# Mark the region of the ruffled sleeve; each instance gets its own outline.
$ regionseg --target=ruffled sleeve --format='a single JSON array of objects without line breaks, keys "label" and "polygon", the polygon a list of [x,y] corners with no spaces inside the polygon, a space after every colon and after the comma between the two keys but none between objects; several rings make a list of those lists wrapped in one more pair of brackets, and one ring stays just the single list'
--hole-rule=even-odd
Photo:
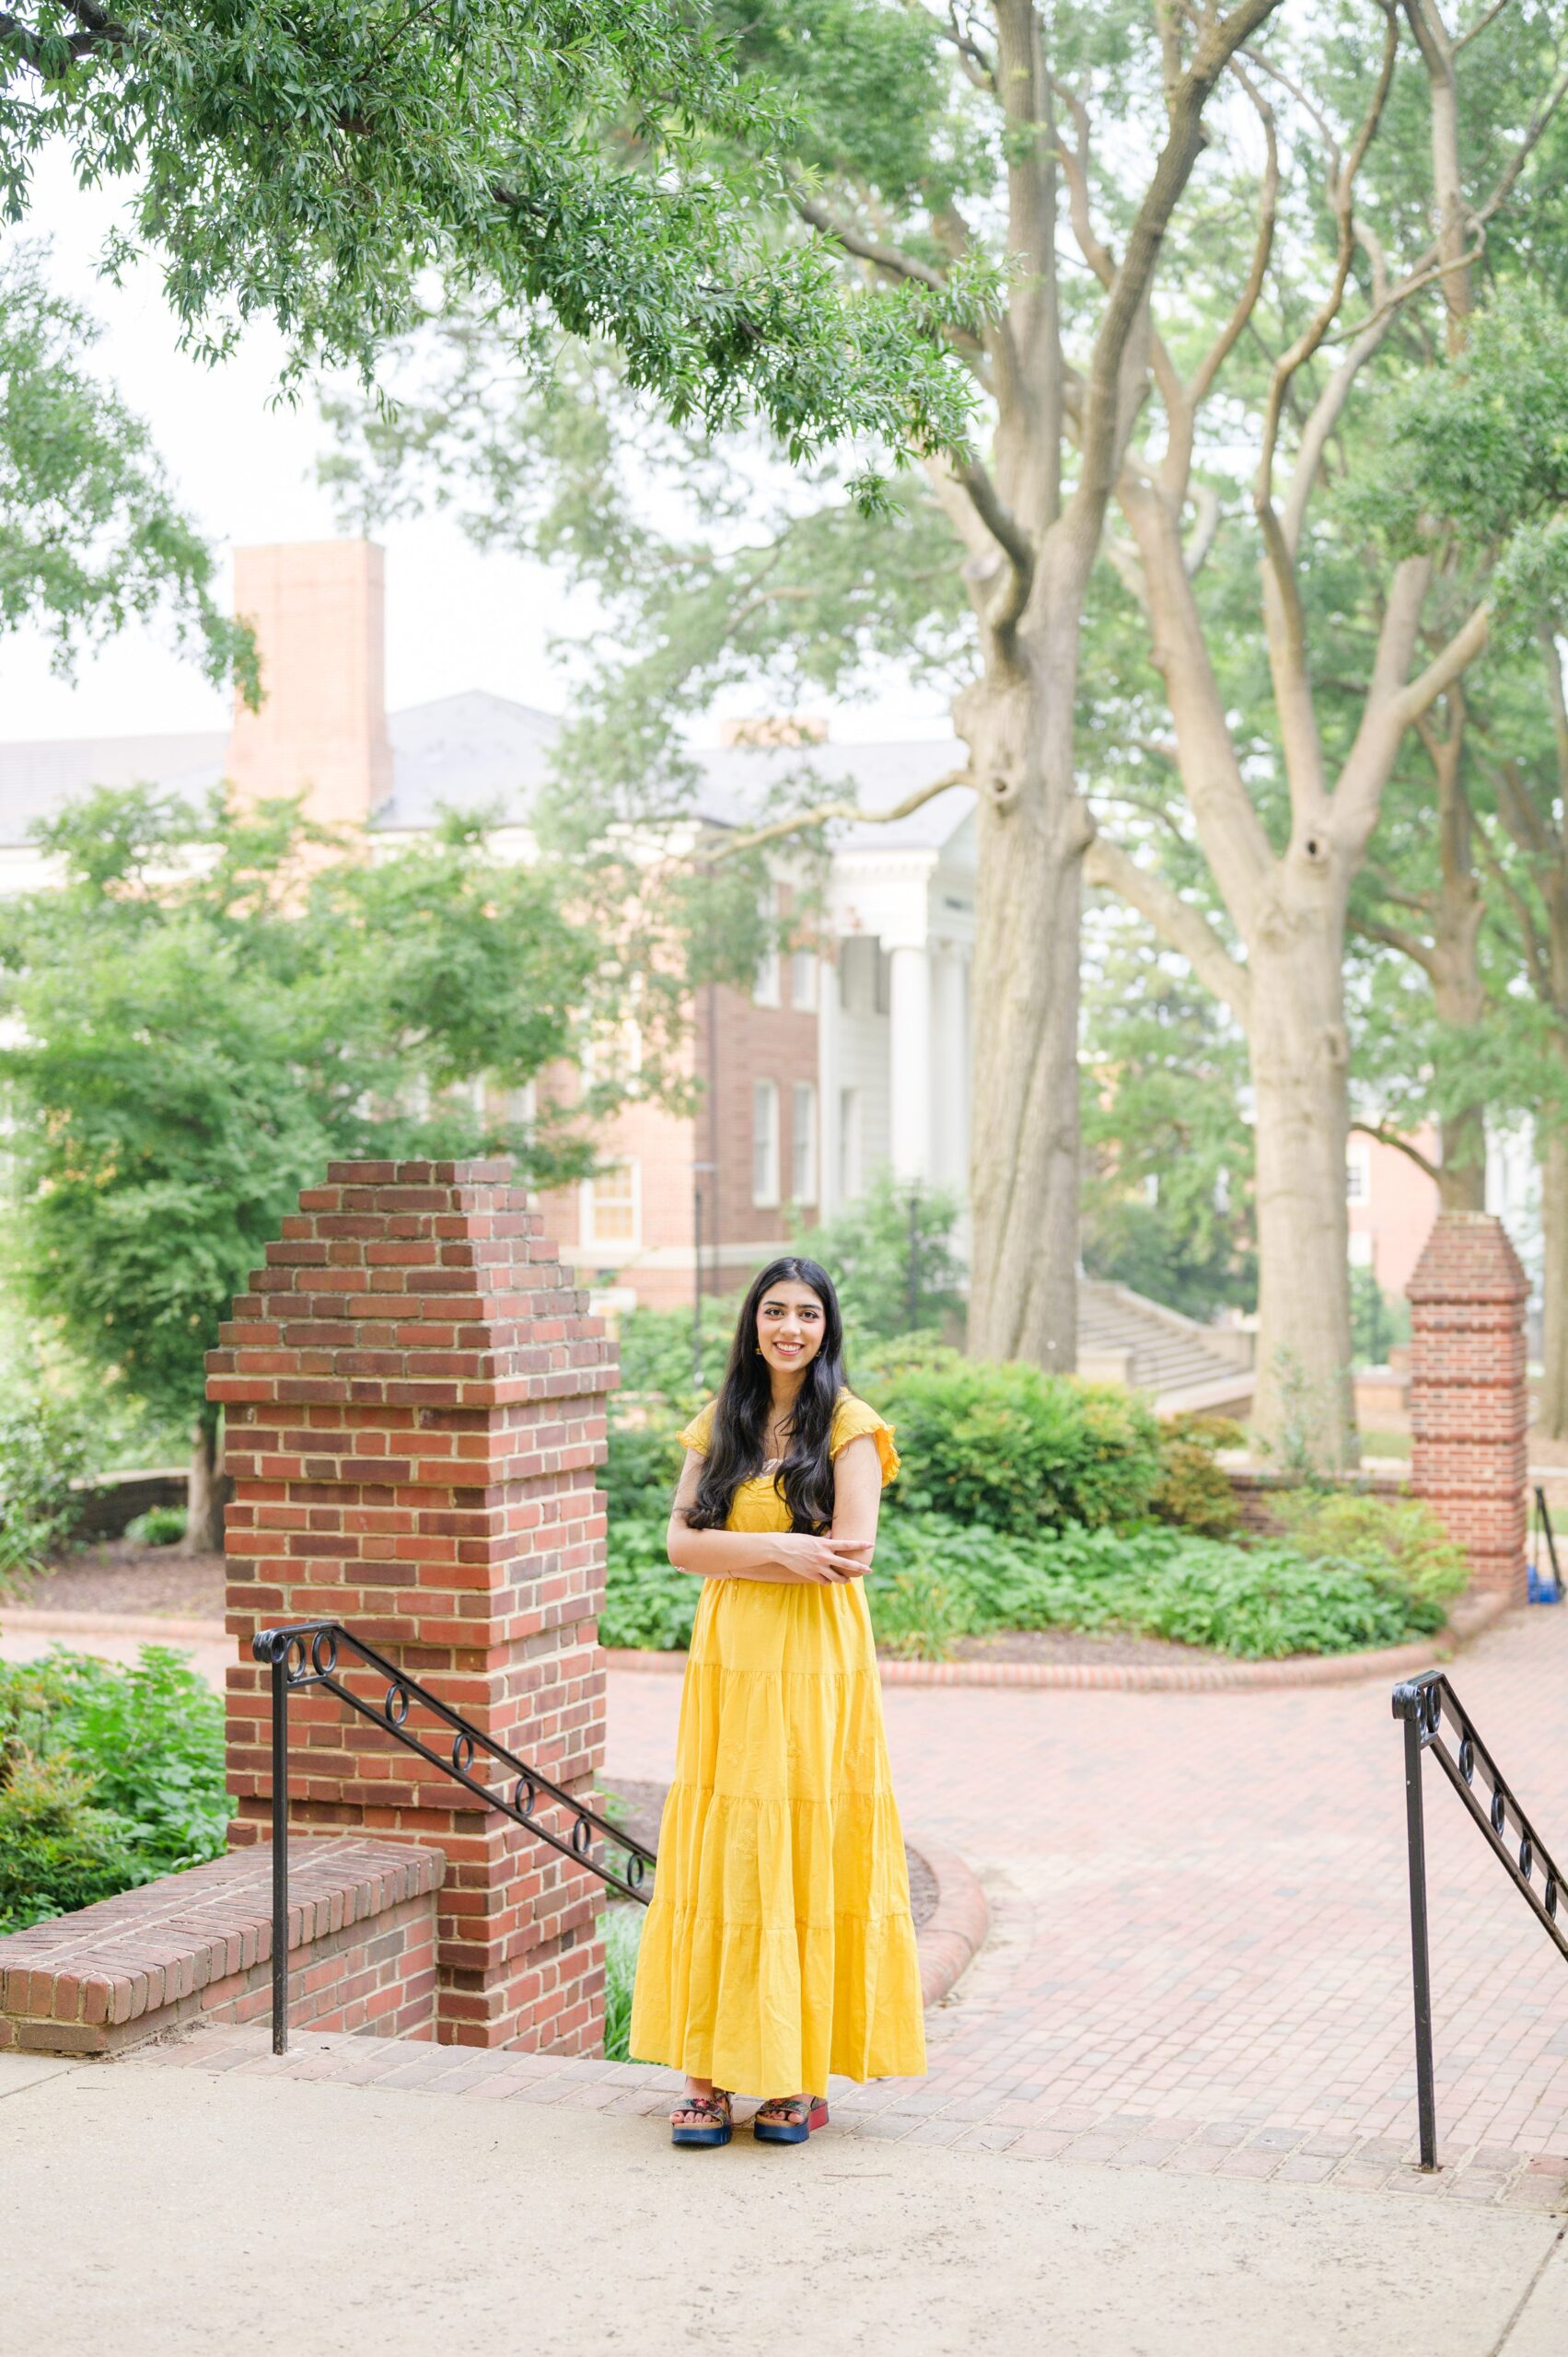
[{"label": "ruffled sleeve", "polygon": [[706,1455],[710,1449],[716,1403],[711,1400],[677,1436],[684,1447],[701,1455]]},{"label": "ruffled sleeve", "polygon": [[869,1434],[875,1439],[881,1465],[883,1488],[897,1477],[900,1462],[894,1442],[894,1428],[865,1402],[847,1391],[841,1395],[835,1408],[829,1452],[834,1458],[853,1440]]}]

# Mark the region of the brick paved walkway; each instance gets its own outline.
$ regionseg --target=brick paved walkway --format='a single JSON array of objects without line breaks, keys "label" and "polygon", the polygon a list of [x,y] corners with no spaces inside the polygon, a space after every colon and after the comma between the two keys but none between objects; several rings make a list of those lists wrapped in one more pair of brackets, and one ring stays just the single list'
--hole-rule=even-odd
[{"label": "brick paved walkway", "polygon": [[[1494,2198],[1506,2185],[1547,2203],[1568,2171],[1568,1973],[1434,1771],[1428,1808],[1439,2119],[1447,2172],[1433,2182],[1397,2167],[1413,2148],[1414,2115],[1400,1736],[1383,1687],[1203,1695],[890,1689],[885,1699],[895,1771],[907,1824],[941,1835],[981,1874],[993,1911],[991,1945],[934,2020],[929,2079],[845,2092],[836,2108],[885,2133],[1212,2172],[1409,2185]],[[1455,1683],[1546,1838],[1568,1852],[1568,1608],[1514,1614],[1455,1665]],[[679,1695],[675,1679],[612,1678],[609,1777],[668,1774]]]}]

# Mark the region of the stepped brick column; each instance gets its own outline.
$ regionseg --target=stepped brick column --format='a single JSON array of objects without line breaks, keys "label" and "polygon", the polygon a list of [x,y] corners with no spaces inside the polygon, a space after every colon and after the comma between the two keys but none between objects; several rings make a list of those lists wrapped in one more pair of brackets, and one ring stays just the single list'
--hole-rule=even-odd
[{"label": "stepped brick column", "polygon": [[1525,1562],[1527,1406],[1525,1320],[1527,1283],[1502,1223],[1489,1213],[1454,1213],[1440,1214],[1407,1288],[1412,1314],[1410,1408],[1413,1442],[1411,1488],[1431,1505],[1469,1556],[1474,1586],[1526,1601]]},{"label": "stepped brick column", "polygon": [[[209,1358],[209,1394],[226,1409],[226,1464],[237,1484],[227,1520],[228,1627],[240,1639],[283,1620],[339,1620],[575,1796],[589,1796],[602,1759],[605,1691],[595,1622],[603,1590],[604,1518],[594,1470],[604,1456],[606,1395],[618,1380],[614,1347],[560,1262],[505,1162],[333,1164],[326,1185],[307,1190]],[[323,1693],[291,1697],[290,1817],[306,1831],[355,1830],[436,1846],[449,1862],[438,1901],[436,2037],[457,2043],[587,2053],[602,2039],[603,1962],[597,1880]],[[238,1801],[235,1842],[266,1840],[270,1804],[269,1672],[249,1659],[228,1672],[229,1782]]]}]

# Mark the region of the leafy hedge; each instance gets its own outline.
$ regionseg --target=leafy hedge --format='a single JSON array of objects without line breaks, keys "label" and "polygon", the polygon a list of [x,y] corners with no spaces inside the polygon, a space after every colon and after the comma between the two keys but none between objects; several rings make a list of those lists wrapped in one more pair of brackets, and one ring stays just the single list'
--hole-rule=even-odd
[{"label": "leafy hedge", "polygon": [[0,1665],[0,1931],[15,1930],[223,1853],[232,1805],[225,1785],[224,1713],[221,1701],[177,1652],[149,1644],[134,1668],[120,1667],[57,1648],[39,1662]]},{"label": "leafy hedge", "polygon": [[[940,1516],[890,1515],[882,1526],[867,1594],[879,1645],[914,1657],[946,1659],[958,1637],[1010,1630],[1125,1630],[1260,1660],[1298,1653],[1333,1654],[1392,1644],[1443,1625],[1444,1601],[1401,1579],[1393,1565],[1342,1556],[1307,1557],[1286,1539],[1241,1547],[1162,1525],[1089,1530],[1078,1526],[1032,1541]],[[612,1525],[601,1640],[608,1645],[678,1650],[688,1643],[702,1583],[668,1564],[663,1520]]]},{"label": "leafy hedge", "polygon": [[1158,1425],[1140,1397],[1121,1387],[1048,1375],[1023,1364],[976,1364],[952,1352],[948,1364],[913,1368],[869,1387],[875,1403],[895,1426],[906,1472],[889,1500],[897,1514],[935,1514],[1025,1537],[1076,1524],[1090,1527],[1135,1520],[1146,1514],[1162,1475]]}]

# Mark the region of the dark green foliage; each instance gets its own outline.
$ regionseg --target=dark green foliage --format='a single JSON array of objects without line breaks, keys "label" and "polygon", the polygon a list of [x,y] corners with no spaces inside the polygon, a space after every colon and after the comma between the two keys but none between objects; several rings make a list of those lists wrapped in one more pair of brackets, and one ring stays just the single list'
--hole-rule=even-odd
[{"label": "dark green foliage", "polygon": [[29,0],[0,19],[0,212],[14,221],[28,208],[32,157],[48,142],[64,142],[84,186],[127,177],[134,187],[131,235],[110,238],[111,254],[143,242],[161,259],[168,298],[198,351],[223,354],[258,309],[277,321],[296,371],[316,362],[356,364],[367,380],[382,345],[424,313],[432,276],[497,319],[519,359],[532,354],[541,320],[618,343],[630,377],[682,412],[726,424],[754,406],[796,456],[844,435],[926,446],[961,437],[970,403],[931,333],[932,297],[848,288],[825,255],[768,237],[756,203],[774,173],[725,169],[712,142],[770,156],[784,134],[778,108],[764,90],[739,81],[701,13],[661,0],[465,0],[433,10],[389,0],[129,0],[111,12]]},{"label": "dark green foliage", "polygon": [[600,1643],[609,1646],[669,1650],[687,1646],[702,1586],[702,1580],[669,1564],[667,1549],[668,1508],[657,1519],[610,1521],[608,1538],[606,1599],[599,1623]]},{"label": "dark green foliage", "polygon": [[723,1378],[740,1298],[703,1296],[701,1314],[701,1382],[697,1380],[693,1364],[693,1322],[691,1308],[640,1307],[620,1319],[617,1334],[622,1386],[614,1399],[630,1403],[649,1395],[685,1411],[679,1421],[685,1422],[703,1399],[714,1393]]},{"label": "dark green foliage", "polygon": [[848,1333],[856,1341],[865,1337],[888,1340],[941,1327],[961,1317],[963,1268],[952,1243],[960,1206],[957,1197],[921,1182],[900,1181],[887,1169],[878,1172],[865,1195],[831,1220],[811,1228],[796,1225],[792,1237],[797,1248],[820,1261],[835,1283]]},{"label": "dark green foliage", "polygon": [[1197,1414],[1174,1417],[1162,1422],[1160,1435],[1160,1481],[1150,1501],[1151,1510],[1157,1518],[1211,1537],[1226,1537],[1237,1527],[1239,1515],[1233,1486],[1215,1452],[1242,1446],[1245,1436],[1241,1427],[1228,1418]]},{"label": "dark green foliage", "polygon": [[71,1482],[89,1469],[95,1435],[91,1417],[86,1404],[30,1380],[18,1370],[12,1370],[0,1393],[0,1594],[41,1567],[52,1553],[71,1538],[78,1523],[82,1501]]},{"label": "dark green foliage", "polygon": [[947,1369],[906,1374],[876,1388],[875,1403],[895,1426],[906,1472],[889,1496],[900,1510],[915,1515],[935,1513],[1027,1536],[1074,1522],[1090,1527],[1134,1519],[1145,1513],[1161,1475],[1156,1420],[1135,1395],[1119,1387],[1051,1376],[1024,1364],[979,1364],[960,1360]]},{"label": "dark green foliage", "polygon": [[231,1805],[225,1784],[223,1704],[177,1651],[148,1645],[134,1668],[120,1668],[57,1648],[39,1663],[0,1666],[0,1930],[15,1928],[223,1853]]},{"label": "dark green foliage", "polygon": [[152,1547],[173,1545],[184,1538],[188,1517],[185,1508],[163,1505],[152,1507],[127,1525],[125,1537],[135,1544]]},{"label": "dark green foliage", "polygon": [[669,1422],[632,1423],[612,1415],[609,1427],[607,1460],[598,1474],[598,1485],[605,1492],[612,1529],[620,1524],[668,1515],[680,1473],[683,1453]]},{"label": "dark green foliage", "polygon": [[186,1431],[204,1409],[203,1353],[285,1213],[332,1158],[513,1150],[536,1180],[572,1174],[591,1160],[591,1141],[563,1120],[529,1126],[476,1109],[467,1083],[481,1075],[512,1091],[574,1050],[604,960],[598,937],[567,918],[558,875],[494,857],[479,827],[453,820],[419,846],[376,862],[339,855],[284,802],[246,816],[140,790],[94,795],[42,830],[42,845],[64,867],[63,884],[9,903],[0,917],[0,1008],[16,1027],[0,1056],[17,1213],[7,1240],[20,1291],[43,1328],[57,1330],[80,1360]]},{"label": "dark green foliage", "polygon": [[1354,1562],[1380,1583],[1408,1596],[1419,1609],[1442,1609],[1465,1588],[1469,1573],[1464,1550],[1452,1540],[1430,1507],[1417,1498],[1387,1498],[1350,1490],[1305,1489],[1275,1499],[1273,1512],[1296,1550],[1310,1561],[1332,1560]]},{"label": "dark green foliage", "polygon": [[1443,1606],[1418,1598],[1348,1557],[1308,1559],[1283,1541],[1243,1547],[1154,1524],[1125,1530],[1072,1528],[1032,1541],[935,1517],[890,1518],[879,1541],[867,1595],[879,1637],[885,1622],[902,1650],[941,1658],[958,1635],[1011,1629],[1119,1629],[1222,1651],[1242,1658],[1274,1658],[1295,1653],[1338,1653],[1393,1643],[1442,1625]]},{"label": "dark green foliage", "polygon": [[145,1879],[134,1853],[131,1828],[92,1803],[92,1782],[62,1756],[41,1760],[26,1751],[0,1759],[0,1933],[19,1929],[47,1917],[82,1908]]},{"label": "dark green foliage", "polygon": [[124,406],[110,383],[87,374],[82,361],[99,331],[80,307],[46,290],[37,252],[23,247],[0,259],[0,634],[32,622],[52,640],[56,669],[69,676],[78,654],[131,621],[167,611],[180,643],[194,642],[208,677],[223,680],[234,666],[252,701],[258,685],[251,634],[223,613],[214,599],[215,555],[171,494],[145,424]]}]

